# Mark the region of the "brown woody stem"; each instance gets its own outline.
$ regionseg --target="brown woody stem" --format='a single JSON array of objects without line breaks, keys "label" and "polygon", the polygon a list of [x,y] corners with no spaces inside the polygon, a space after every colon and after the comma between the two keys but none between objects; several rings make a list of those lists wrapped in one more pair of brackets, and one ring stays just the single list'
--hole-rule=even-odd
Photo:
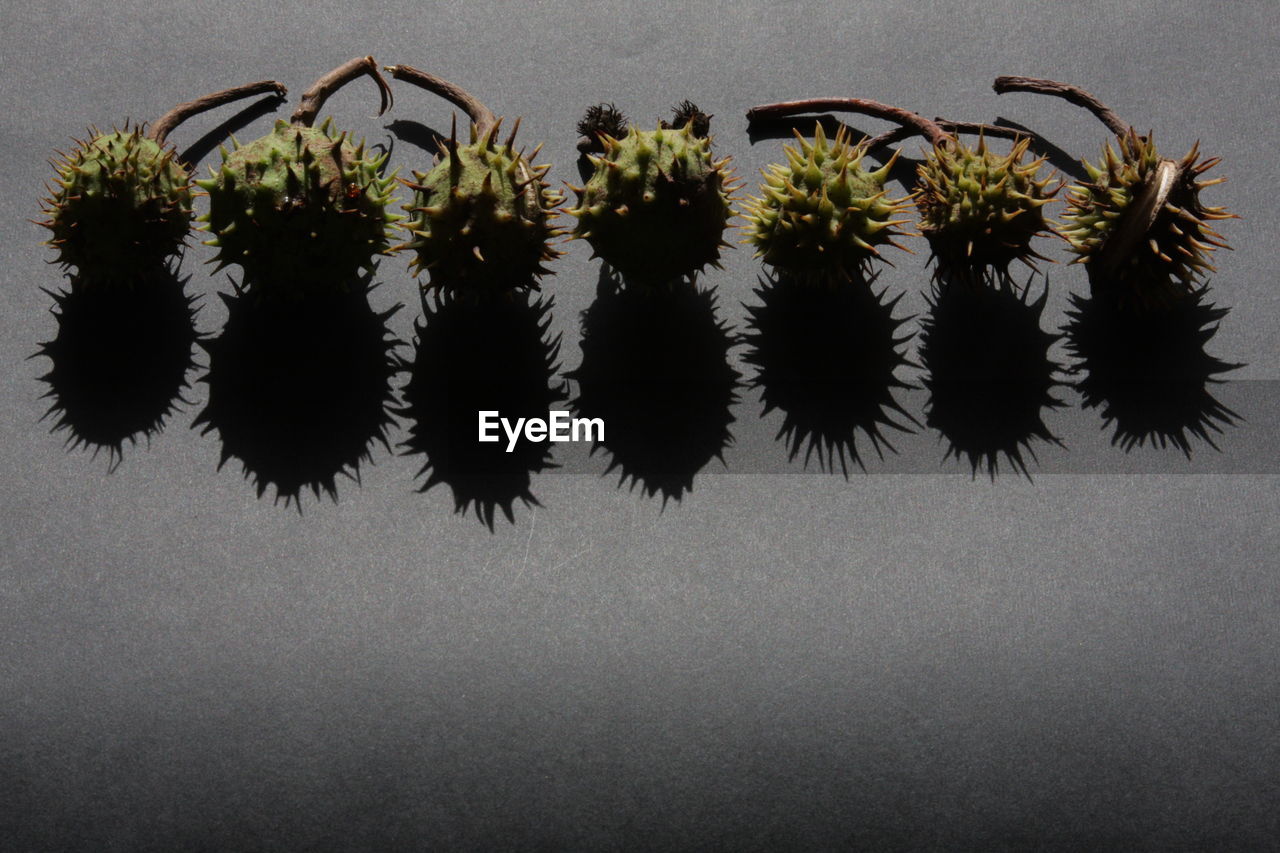
[{"label": "brown woody stem", "polygon": [[836,110],[857,112],[911,127],[924,136],[935,146],[954,140],[939,124],[917,113],[871,100],[859,98],[817,98],[783,102],[753,107],[746,112],[749,121],[777,119],[808,113]]},{"label": "brown woody stem", "polygon": [[[933,118],[936,124],[952,135],[967,134],[973,135],[982,134],[991,137],[1005,138],[1015,140],[1035,136],[1031,132],[1020,129],[974,122],[960,122],[939,118]],[[867,140],[867,148],[895,143],[919,134],[920,130],[913,126],[903,126],[871,138]]]},{"label": "brown woody stem", "polygon": [[1016,76],[1000,76],[995,79],[993,89],[998,94],[1013,92],[1030,92],[1058,97],[1090,111],[1114,133],[1118,136],[1127,136],[1131,131],[1130,125],[1122,120],[1117,114],[1089,92],[1076,86],[1047,79]]},{"label": "brown woody stem", "polygon": [[377,64],[372,56],[354,58],[319,78],[303,95],[297,108],[291,117],[293,125],[312,126],[322,106],[331,95],[347,83],[362,75],[368,75],[376,82],[380,90],[381,102],[378,115],[385,113],[393,103],[393,96],[390,88],[379,72]]},{"label": "brown woody stem", "polygon": [[489,108],[465,90],[451,83],[433,75],[410,66],[400,65],[385,66],[386,71],[395,79],[407,81],[442,97],[454,104],[466,112],[475,126],[477,138],[483,139],[488,132],[497,122],[497,117]]},{"label": "brown woody stem", "polygon": [[277,97],[284,98],[287,94],[286,86],[276,81],[265,80],[212,93],[177,105],[151,124],[146,136],[162,147],[171,132],[186,120],[198,114],[236,100],[270,92],[274,92]]}]

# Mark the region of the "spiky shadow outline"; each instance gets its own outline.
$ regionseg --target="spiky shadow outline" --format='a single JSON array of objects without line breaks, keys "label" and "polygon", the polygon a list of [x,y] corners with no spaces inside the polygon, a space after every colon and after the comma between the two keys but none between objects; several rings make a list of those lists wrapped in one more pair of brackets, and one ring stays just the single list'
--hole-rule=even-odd
[{"label": "spiky shadow outline", "polygon": [[1021,288],[1004,279],[975,284],[971,280],[935,281],[929,299],[929,309],[921,323],[919,359],[926,372],[923,383],[929,395],[925,411],[927,426],[938,431],[948,445],[944,458],[967,459],[974,477],[981,468],[994,480],[1002,457],[1014,471],[1031,480],[1026,455],[1036,462],[1033,442],[1038,440],[1063,448],[1061,440],[1052,434],[1044,420],[1044,413],[1065,405],[1054,394],[1057,366],[1049,356],[1049,349],[1061,337],[1040,328],[1048,293],[1047,282],[1036,300],[1031,299],[1031,279]]},{"label": "spiky shadow outline", "polygon": [[61,291],[44,290],[55,300],[50,310],[58,324],[57,334],[30,356],[50,359],[50,370],[38,378],[49,387],[43,396],[51,401],[43,419],[53,418],[52,433],[67,431],[67,449],[92,448],[94,455],[105,449],[113,472],[122,460],[125,441],[135,447],[140,437],[149,443],[179,406],[191,404],[181,394],[188,385],[187,376],[194,366],[193,349],[199,338],[195,325],[198,298],[184,292],[190,277],[179,278],[174,264],[139,273],[131,281],[95,282],[72,276],[69,287]]},{"label": "spiky shadow outline", "polygon": [[723,452],[733,441],[729,427],[741,377],[728,363],[728,353],[735,343],[728,324],[717,319],[714,290],[698,288],[690,279],[655,287],[625,284],[605,266],[601,273],[595,301],[582,315],[581,365],[567,375],[578,387],[572,406],[580,417],[603,419],[606,437],[593,445],[592,454],[602,449],[610,459],[606,474],[618,470],[619,486],[640,487],[648,498],[661,493],[664,508],[669,499],[679,500],[692,488],[694,475],[713,459],[723,461]]},{"label": "spiky shadow outline", "polygon": [[915,387],[897,378],[896,369],[910,364],[903,349],[914,333],[897,334],[911,316],[896,318],[892,315],[903,294],[886,300],[886,290],[875,293],[872,281],[861,275],[837,279],[801,277],[780,273],[771,278],[761,278],[755,293],[761,304],[747,306],[749,331],[742,338],[748,350],[744,360],[757,369],[749,387],[761,389],[763,405],[762,417],[779,408],[785,417],[775,439],[786,442],[789,462],[795,460],[803,446],[805,468],[815,454],[822,470],[832,472],[838,459],[841,474],[848,479],[850,460],[865,472],[863,454],[859,452],[858,433],[869,442],[881,460],[885,449],[897,453],[883,431],[884,427],[910,434],[920,424],[898,404],[894,391]]},{"label": "spiky shadow outline", "polygon": [[408,422],[408,436],[401,446],[403,454],[426,456],[418,475],[426,478],[417,491],[424,492],[441,483],[451,488],[457,513],[464,514],[473,508],[478,519],[492,531],[497,509],[514,524],[514,503],[518,499],[526,506],[540,506],[530,487],[533,475],[558,466],[552,463],[552,444],[520,440],[509,454],[505,437],[494,443],[478,442],[478,411],[495,411],[514,423],[515,418],[545,417],[555,404],[568,398],[564,382],[556,383],[561,336],[549,337],[552,320],[553,299],[534,299],[527,293],[443,295],[437,291],[422,298],[423,318],[415,324],[414,358],[400,365],[409,375],[399,413]]},{"label": "spiky shadow outline", "polygon": [[274,503],[294,504],[300,512],[303,490],[337,501],[337,476],[344,475],[359,484],[360,466],[371,461],[375,441],[391,451],[388,442],[398,342],[387,328],[387,322],[402,306],[398,304],[380,314],[369,305],[368,294],[373,286],[371,272],[351,288],[279,289],[280,295],[264,298],[259,289],[238,287],[233,294],[220,294],[228,310],[227,321],[218,337],[200,342],[208,354],[208,370],[201,380],[208,386],[208,403],[192,424],[204,434],[216,432],[221,443],[219,470],[234,457],[240,461],[245,478],[252,481],[260,499],[269,487],[275,487]]},{"label": "spiky shadow outline", "polygon": [[1244,418],[1215,399],[1209,386],[1225,382],[1217,377],[1244,366],[1209,355],[1204,349],[1229,311],[1208,302],[1208,287],[1194,290],[1172,303],[1147,306],[1110,298],[1108,288],[1097,288],[1092,296],[1071,295],[1066,332],[1066,350],[1079,361],[1071,368],[1085,409],[1099,408],[1106,429],[1112,430],[1111,444],[1129,452],[1138,447],[1178,448],[1189,460],[1194,437],[1220,451],[1212,436],[1238,424]]}]

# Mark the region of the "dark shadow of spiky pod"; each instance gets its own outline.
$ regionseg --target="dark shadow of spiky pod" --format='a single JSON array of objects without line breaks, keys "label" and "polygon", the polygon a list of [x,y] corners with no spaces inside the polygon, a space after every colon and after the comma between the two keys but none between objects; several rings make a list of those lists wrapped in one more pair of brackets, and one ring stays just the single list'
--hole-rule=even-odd
[{"label": "dark shadow of spiky pod", "polygon": [[713,459],[722,459],[723,450],[732,442],[730,406],[736,401],[740,375],[728,365],[728,354],[733,342],[727,325],[716,318],[714,293],[683,281],[660,287],[624,286],[606,270],[602,274],[595,301],[582,317],[582,364],[567,376],[578,384],[573,406],[581,417],[603,419],[606,437],[592,449],[602,448],[609,455],[609,471],[619,470],[621,483],[639,484],[648,497],[661,493],[664,503],[692,489],[694,475]]},{"label": "dark shadow of spiky pod", "polygon": [[761,304],[748,307],[749,329],[743,341],[750,348],[744,360],[758,371],[750,386],[761,389],[765,415],[779,408],[785,417],[777,438],[787,443],[789,459],[794,460],[803,447],[805,467],[816,453],[820,467],[831,472],[837,464],[847,478],[849,460],[863,468],[866,442],[883,458],[883,448],[894,451],[883,430],[888,429],[910,432],[915,420],[900,407],[893,392],[912,387],[895,376],[896,369],[908,364],[903,348],[913,335],[899,332],[907,319],[892,316],[901,295],[889,300],[862,277],[840,279],[799,277],[784,274],[763,282],[755,293]]},{"label": "dark shadow of spiky pod", "polygon": [[1045,412],[1063,405],[1054,395],[1056,367],[1048,351],[1058,336],[1042,330],[1040,323],[1047,298],[1047,287],[1036,300],[1030,300],[1030,281],[1025,288],[975,286],[963,280],[935,284],[928,314],[923,318],[919,356],[926,373],[923,382],[929,394],[925,424],[938,431],[948,443],[947,457],[966,458],[974,474],[982,468],[994,479],[1002,456],[1011,468],[1029,478],[1026,455],[1035,458],[1033,444],[1036,440],[1062,446],[1044,422]]},{"label": "dark shadow of spiky pod", "polygon": [[1114,288],[1105,285],[1090,298],[1072,294],[1066,337],[1067,350],[1080,362],[1073,368],[1085,408],[1099,408],[1106,428],[1112,429],[1112,444],[1130,452],[1135,446],[1174,447],[1190,458],[1193,437],[1217,449],[1211,435],[1236,424],[1241,417],[1215,399],[1210,386],[1223,380],[1215,378],[1242,366],[1210,356],[1204,349],[1228,311],[1208,302],[1208,288],[1198,288],[1183,296],[1157,305],[1115,300]]},{"label": "dark shadow of spiky pod", "polygon": [[445,483],[453,492],[456,512],[464,513],[473,508],[480,521],[493,530],[496,509],[514,524],[513,506],[517,499],[527,506],[539,504],[531,490],[531,476],[553,467],[551,443],[518,440],[510,453],[506,436],[491,444],[478,442],[478,411],[494,411],[513,422],[518,418],[546,418],[549,411],[567,396],[563,383],[556,381],[560,336],[550,337],[552,300],[532,300],[527,293],[455,295],[455,288],[444,288],[422,299],[424,318],[414,326],[417,339],[412,361],[402,363],[410,378],[403,390],[404,407],[399,412],[408,421],[408,437],[402,451],[426,457],[420,473],[426,478],[420,492]]},{"label": "dark shadow of spiky pod", "polygon": [[[219,467],[235,457],[261,497],[271,485],[278,501],[298,503],[303,490],[337,499],[336,477],[343,474],[358,481],[360,465],[370,461],[375,441],[386,447],[396,363],[393,352],[398,345],[385,325],[400,305],[378,314],[368,303],[371,273],[347,291],[331,285],[314,287],[296,282],[278,283],[265,289],[281,298],[263,298],[257,289],[221,295],[229,311],[226,323],[219,336],[201,344],[208,351],[208,403],[194,423],[205,434],[216,432],[222,446]],[[285,293],[308,293],[307,298],[286,298]]]},{"label": "dark shadow of spiky pod", "polygon": [[59,292],[48,291],[55,301],[52,311],[59,326],[54,339],[42,344],[35,355],[49,359],[51,367],[40,379],[48,385],[49,417],[54,419],[53,431],[67,431],[69,446],[108,451],[114,467],[119,464],[124,442],[135,444],[140,436],[148,439],[159,431],[178,403],[186,403],[182,396],[193,361],[192,352],[198,336],[194,326],[195,298],[185,294],[186,279],[179,279],[172,269],[160,265],[147,272],[137,272],[128,283],[115,278],[110,286],[72,278],[70,289]]}]

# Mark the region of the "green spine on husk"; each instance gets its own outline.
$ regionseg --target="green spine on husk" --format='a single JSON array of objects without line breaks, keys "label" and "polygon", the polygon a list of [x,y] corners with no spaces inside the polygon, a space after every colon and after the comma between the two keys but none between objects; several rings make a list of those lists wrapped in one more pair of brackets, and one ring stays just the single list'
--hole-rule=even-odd
[{"label": "green spine on husk", "polygon": [[47,243],[58,251],[57,263],[78,269],[83,275],[79,280],[129,278],[140,269],[150,269],[164,262],[182,247],[188,231],[193,207],[188,174],[174,152],[144,135],[139,127],[103,133],[91,128],[91,140],[77,142],[77,148],[54,165],[58,173],[50,198],[44,200],[45,226],[53,234]]},{"label": "green spine on husk", "polygon": [[381,174],[390,153],[375,156],[367,152],[363,141],[355,145],[346,132],[335,132],[329,119],[317,128],[277,120],[272,132],[253,142],[222,153],[223,161],[209,179],[195,182],[210,196],[210,212],[201,218],[203,228],[216,235],[205,244],[218,247],[218,267],[240,264],[250,287],[292,282],[297,286],[346,286],[373,267],[376,257],[388,253],[388,228],[401,217],[389,212],[395,176]]},{"label": "green spine on husk", "polygon": [[1054,176],[1036,179],[1044,158],[1023,162],[1031,140],[1024,137],[1004,156],[989,150],[982,135],[975,150],[953,139],[935,145],[918,168],[916,203],[920,213],[920,230],[928,241],[937,265],[935,272],[940,277],[984,278],[989,271],[1006,280],[1011,262],[1020,261],[1035,270],[1035,259],[1046,260],[1030,246],[1034,236],[1053,232],[1043,210],[1061,188],[1061,184],[1050,187]]},{"label": "green spine on husk", "polygon": [[413,250],[417,255],[410,265],[429,274],[429,286],[447,290],[494,292],[537,287],[537,278],[549,271],[541,265],[561,254],[549,246],[549,241],[562,233],[552,225],[553,210],[564,200],[543,181],[550,165],[529,165],[538,152],[536,148],[528,158],[514,149],[514,131],[504,145],[495,143],[501,119],[480,136],[472,123],[469,144],[459,144],[454,133],[446,143],[440,162],[428,173],[414,172],[415,182],[407,184],[415,193],[406,209],[413,216],[404,224],[412,238],[395,249]]},{"label": "green spine on husk", "polygon": [[800,147],[783,146],[788,163],[771,165],[763,174],[762,196],[749,198],[744,207],[746,239],[764,262],[788,273],[828,275],[836,277],[867,268],[872,260],[880,257],[880,246],[902,247],[892,239],[904,233],[893,229],[908,220],[894,218],[905,212],[908,199],[888,199],[884,185],[899,153],[874,172],[861,168],[867,145],[849,145],[847,128],[841,127],[830,145],[819,122],[812,144],[795,132]]},{"label": "green spine on husk", "polygon": [[1198,142],[1180,162],[1160,158],[1151,135],[1141,136],[1132,131],[1117,137],[1117,148],[1105,143],[1099,165],[1083,162],[1090,180],[1070,189],[1063,233],[1077,257],[1074,262],[1088,264],[1097,284],[1113,289],[1118,297],[1143,303],[1168,301],[1196,289],[1214,268],[1208,259],[1215,248],[1229,248],[1209,222],[1236,217],[1222,208],[1202,205],[1198,192],[1225,179],[1199,181],[1197,177],[1218,163],[1218,159],[1199,160]]},{"label": "green spine on husk", "polygon": [[578,220],[572,236],[587,240],[596,254],[628,280],[648,284],[661,284],[694,274],[710,264],[717,267],[721,249],[727,247],[722,235],[731,214],[732,190],[728,156],[716,161],[711,154],[710,139],[696,136],[689,121],[683,128],[645,131],[632,127],[622,140],[606,135],[600,137],[605,153],[588,157],[595,170],[583,188],[576,187],[578,206],[567,211]]}]

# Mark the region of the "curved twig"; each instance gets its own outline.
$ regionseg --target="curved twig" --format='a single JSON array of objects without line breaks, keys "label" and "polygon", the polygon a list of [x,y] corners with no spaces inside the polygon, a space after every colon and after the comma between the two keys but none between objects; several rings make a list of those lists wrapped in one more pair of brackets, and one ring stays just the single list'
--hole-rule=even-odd
[{"label": "curved twig", "polygon": [[[968,134],[972,135],[983,134],[990,137],[1005,138],[1015,140],[1035,137],[1034,133],[1023,129],[973,122],[959,122],[936,117],[932,120],[951,135]],[[902,126],[867,139],[866,144],[868,149],[901,141],[921,133],[915,126]]]},{"label": "curved twig", "polygon": [[354,58],[319,78],[303,95],[297,108],[291,117],[291,121],[294,125],[311,126],[325,101],[342,86],[361,75],[366,74],[376,82],[380,91],[381,103],[378,115],[384,114],[393,104],[393,96],[390,88],[379,72],[377,64],[372,56]]},{"label": "curved twig", "polygon": [[747,110],[748,121],[756,121],[782,118],[806,113],[836,110],[857,112],[912,127],[936,146],[955,139],[937,123],[915,112],[863,98],[814,98],[757,106]]},{"label": "curved twig", "polygon": [[[395,79],[409,82],[446,99],[466,112],[474,127],[475,138],[483,144],[490,144],[501,121],[483,102],[460,87],[434,75],[406,65],[389,65],[383,69]],[[517,156],[516,161],[519,179],[523,184],[522,191],[531,205],[538,208],[542,206],[541,194],[533,171],[524,156]],[[456,156],[457,144],[456,114],[449,138],[443,141],[452,156]],[[508,148],[512,146],[521,121],[517,117],[506,144]]]},{"label": "curved twig", "polygon": [[384,68],[394,79],[406,81],[439,95],[457,106],[466,112],[475,126],[477,138],[484,138],[491,128],[496,125],[498,120],[494,113],[480,101],[465,90],[447,81],[413,67],[404,65],[391,65]]},{"label": "curved twig", "polygon": [[198,114],[236,100],[273,91],[278,98],[283,99],[287,94],[287,89],[282,83],[271,80],[265,80],[212,93],[177,105],[163,115],[151,124],[146,136],[159,145],[163,146],[168,136],[175,128],[188,119]]},{"label": "curved twig", "polygon": [[993,88],[998,95],[1013,92],[1029,92],[1058,97],[1090,111],[1114,133],[1118,136],[1126,136],[1131,130],[1131,126],[1093,95],[1080,87],[1047,79],[1017,76],[1001,76],[994,79]]}]

